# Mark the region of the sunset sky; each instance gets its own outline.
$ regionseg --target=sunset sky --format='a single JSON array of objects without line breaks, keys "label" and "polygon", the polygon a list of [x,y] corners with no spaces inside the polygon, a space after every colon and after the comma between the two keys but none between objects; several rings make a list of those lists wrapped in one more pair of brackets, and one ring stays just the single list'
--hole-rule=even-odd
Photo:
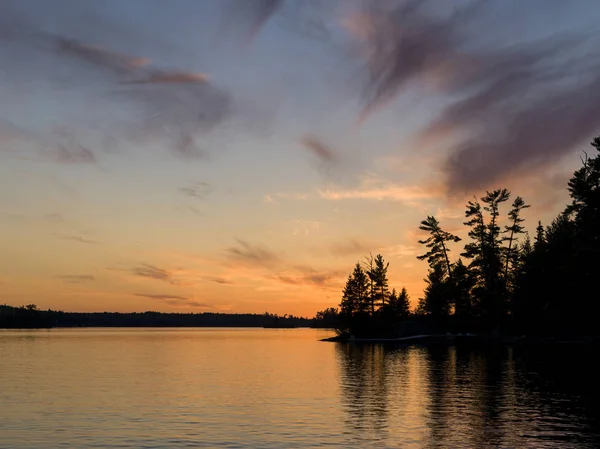
[{"label": "sunset sky", "polygon": [[[426,1],[416,6],[407,1],[155,0],[0,0],[0,303],[16,305],[36,303],[39,307],[75,311],[271,312],[311,316],[318,310],[339,304],[342,286],[354,263],[370,252],[382,254],[389,263],[390,287],[407,287],[414,305],[421,295],[428,266],[414,257],[420,253],[418,223],[433,213],[446,229],[464,236],[464,202],[488,189],[504,186],[533,206],[526,211],[527,227],[533,231],[539,218],[546,224],[567,204],[566,182],[593,136],[600,134],[600,63],[598,33],[600,10],[597,1]],[[454,245],[455,258],[463,246]]]}]

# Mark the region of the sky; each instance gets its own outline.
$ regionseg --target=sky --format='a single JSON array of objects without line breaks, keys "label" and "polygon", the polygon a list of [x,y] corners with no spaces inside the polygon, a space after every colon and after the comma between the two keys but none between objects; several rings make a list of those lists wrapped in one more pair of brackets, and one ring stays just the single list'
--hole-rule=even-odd
[{"label": "sky", "polygon": [[[75,311],[267,312],[308,316],[339,303],[343,286],[354,264],[370,252],[381,253],[389,263],[390,288],[406,287],[414,305],[422,294],[428,266],[415,258],[421,253],[419,221],[435,214],[443,228],[464,237],[464,204],[487,190],[505,187],[531,205],[525,214],[527,229],[534,231],[538,219],[547,225],[568,201],[566,183],[592,138],[600,133],[600,63],[598,26],[600,8],[595,0],[462,1],[363,0],[147,0],[0,0],[0,303]],[[454,259],[462,250],[458,243],[451,248]]]}]

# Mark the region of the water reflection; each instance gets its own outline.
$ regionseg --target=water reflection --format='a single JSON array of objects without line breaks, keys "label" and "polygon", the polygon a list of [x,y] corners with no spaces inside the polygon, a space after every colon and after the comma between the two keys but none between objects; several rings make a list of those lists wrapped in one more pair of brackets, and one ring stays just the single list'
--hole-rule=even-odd
[{"label": "water reflection", "polygon": [[537,448],[600,447],[600,438],[596,428],[598,421],[598,391],[590,376],[584,382],[579,372],[589,373],[591,354],[573,355],[571,348],[564,355],[556,348],[547,353],[538,348],[534,350],[502,346],[481,348],[464,346],[390,347],[379,345],[340,345],[336,349],[340,380],[341,401],[345,414],[345,429],[360,446],[451,448],[533,447]]},{"label": "water reflection", "polygon": [[388,430],[387,426],[389,405],[387,404],[388,396],[387,386],[388,384],[385,359],[386,355],[384,347],[375,345],[337,345],[338,356],[342,369],[340,370],[341,374],[342,405],[345,410],[349,411],[346,416],[346,433],[363,441],[377,442],[387,439]]}]

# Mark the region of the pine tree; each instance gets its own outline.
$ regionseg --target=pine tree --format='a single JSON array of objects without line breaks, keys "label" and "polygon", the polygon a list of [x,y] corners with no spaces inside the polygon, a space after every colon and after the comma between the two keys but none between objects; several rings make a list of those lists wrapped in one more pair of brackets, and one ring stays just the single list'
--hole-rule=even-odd
[{"label": "pine tree", "polygon": [[424,292],[424,298],[420,302],[420,307],[424,312],[426,314],[438,318],[448,316],[451,308],[448,284],[445,278],[445,273],[443,267],[440,265],[436,265],[430,269],[427,277],[424,282],[428,282]]},{"label": "pine tree", "polygon": [[367,276],[359,263],[357,263],[353,271],[348,277],[346,284],[343,290],[343,294],[340,306],[340,318],[338,332],[343,334],[356,332],[361,326],[365,314],[368,311],[370,299],[368,293],[369,289]]},{"label": "pine tree", "polygon": [[[501,235],[499,223],[499,205],[510,198],[510,192],[505,189],[498,189],[487,193],[481,198],[484,208],[477,200],[468,202],[465,215],[468,220],[464,223],[471,228],[468,235],[473,240],[466,244],[462,256],[471,260],[469,268],[475,279],[475,286],[472,291],[477,300],[480,311],[490,320],[489,325],[498,326],[501,317],[505,311],[505,301],[500,280],[502,270],[501,253]],[[483,211],[489,212],[489,220],[486,224]]]},{"label": "pine tree", "polygon": [[385,263],[385,262],[381,254],[378,254],[374,259],[374,264],[372,272],[370,276],[373,282],[373,294],[372,303],[382,308],[385,304],[386,300],[389,295],[387,272],[390,263]]},{"label": "pine tree", "polygon": [[341,314],[347,316],[351,316],[356,313],[363,312],[367,310],[369,304],[368,287],[368,282],[366,274],[359,263],[357,263],[353,271],[348,277],[346,284],[343,290],[343,296],[340,305]]},{"label": "pine tree", "polygon": [[370,309],[371,315],[375,315],[375,278],[374,280],[375,272],[374,258],[370,252],[369,255],[365,257],[364,266],[364,270],[368,278],[369,285],[369,289]]},{"label": "pine tree", "polygon": [[486,235],[486,228],[483,214],[483,210],[479,202],[476,200],[467,202],[467,208],[465,212],[465,216],[467,220],[464,224],[470,227],[468,234],[471,241],[465,244],[464,250],[461,256],[471,260],[469,267],[477,282],[480,286],[487,285],[487,279],[484,258],[486,244],[487,240]]},{"label": "pine tree", "polygon": [[475,284],[475,282],[467,266],[459,259],[454,265],[453,269],[454,289],[454,312],[456,316],[465,317],[471,317],[474,313],[471,296],[471,292]]},{"label": "pine tree", "polygon": [[536,235],[534,243],[534,248],[537,248],[545,243],[545,233],[544,228],[541,221],[538,221],[538,224],[536,228]]},{"label": "pine tree", "polygon": [[518,242],[518,235],[525,233],[522,224],[524,220],[521,216],[522,210],[530,207],[530,205],[526,204],[521,197],[517,196],[513,202],[512,207],[509,213],[510,225],[505,225],[505,233],[510,234],[502,240],[508,241],[508,245],[506,249],[504,277],[507,283],[508,277],[509,265],[515,263],[515,253],[519,252],[513,250],[513,243]]},{"label": "pine tree", "polygon": [[487,228],[487,236],[488,242],[487,246],[486,263],[488,267],[489,284],[487,289],[494,289],[500,273],[501,249],[501,236],[500,227],[498,223],[499,219],[499,208],[500,204],[506,201],[510,198],[510,192],[506,189],[498,189],[491,192],[486,192],[485,196],[480,199],[485,204],[484,208],[490,215],[490,219]]},{"label": "pine tree", "polygon": [[410,314],[410,299],[407,291],[405,287],[403,287],[400,294],[396,300],[396,312],[397,316],[401,318],[407,318]]},{"label": "pine tree", "polygon": [[439,223],[434,216],[428,216],[425,220],[421,221],[419,229],[427,232],[430,234],[428,238],[417,242],[424,245],[429,249],[426,253],[416,257],[420,260],[426,260],[431,268],[437,265],[442,265],[447,275],[452,279],[452,270],[448,254],[450,250],[447,247],[446,242],[460,242],[460,238],[448,232],[444,231],[440,228]]}]

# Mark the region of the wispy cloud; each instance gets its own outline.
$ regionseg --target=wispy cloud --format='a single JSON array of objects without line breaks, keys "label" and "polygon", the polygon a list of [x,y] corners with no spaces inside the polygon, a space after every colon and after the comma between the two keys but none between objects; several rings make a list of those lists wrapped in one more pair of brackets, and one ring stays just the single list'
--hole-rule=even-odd
[{"label": "wispy cloud", "polygon": [[[162,140],[174,154],[184,157],[203,157],[204,151],[196,144],[196,134],[210,131],[232,115],[232,101],[230,95],[210,82],[205,74],[153,67],[147,58],[133,56],[69,37],[50,33],[37,24],[33,13],[23,9],[17,14],[12,2],[3,2],[0,6],[0,26],[4,29],[0,41],[0,65],[8,68],[3,75],[4,85],[26,85],[30,95],[35,95],[37,86],[45,85],[45,94],[75,102],[80,106],[83,100],[94,107],[77,110],[76,120],[81,127],[102,132],[116,139],[129,139],[135,141],[141,139]],[[75,163],[90,163],[95,161],[94,153],[80,141],[75,145],[60,147],[51,154],[58,162]],[[55,23],[54,29],[68,28],[58,6],[55,11],[48,10],[49,20]],[[42,147],[47,142],[47,131],[39,128],[27,130]],[[129,114],[127,120],[121,120],[125,111]],[[97,35],[100,40],[107,36]]]},{"label": "wispy cloud", "polygon": [[82,236],[76,235],[59,235],[59,239],[60,238],[64,240],[68,240],[80,243],[87,244],[96,244],[100,243],[96,241]]},{"label": "wispy cloud", "polygon": [[193,206],[188,206],[185,208],[195,215],[199,216],[203,216],[206,215],[202,211],[198,209]]},{"label": "wispy cloud", "polygon": [[162,294],[153,294],[135,293],[134,295],[148,298],[152,299],[169,300],[176,300],[185,301],[189,298],[186,297],[174,295]]},{"label": "wispy cloud", "polygon": [[346,273],[342,270],[317,270],[309,266],[303,265],[293,265],[292,267],[293,271],[287,275],[287,279],[294,279],[297,285],[306,284],[313,284],[321,287],[325,286],[331,281],[337,280]]},{"label": "wispy cloud", "polygon": [[42,33],[39,33],[37,37],[41,40],[46,40],[54,44],[54,48],[57,53],[63,53],[101,68],[106,69],[118,75],[127,75],[133,73],[136,69],[140,69],[148,64],[150,60],[146,58],[138,58],[108,50],[100,47],[79,42],[74,39]]},{"label": "wispy cloud", "polygon": [[211,282],[223,285],[232,285],[235,283],[234,282],[223,277],[213,276],[206,276],[201,279]]},{"label": "wispy cloud", "polygon": [[416,243],[411,245],[407,244],[398,244],[386,247],[381,248],[380,251],[390,256],[395,257],[416,257],[417,254],[419,254],[419,249]]},{"label": "wispy cloud", "polygon": [[232,0],[229,4],[226,13],[226,20],[225,25],[232,24],[243,33],[243,38],[247,43],[251,42],[270,18],[280,10],[284,4],[284,0]]},{"label": "wispy cloud", "polygon": [[[263,281],[267,280],[278,284],[313,287],[318,286],[326,288],[334,284],[337,289],[337,284],[345,272],[335,269],[319,269],[303,264],[294,263],[262,246],[249,244],[243,240],[238,240],[238,247],[227,248],[228,265],[234,269],[238,276],[257,276],[256,278]],[[278,288],[276,284],[269,288]]]},{"label": "wispy cloud", "polygon": [[263,203],[276,203],[280,200],[294,200],[301,201],[308,200],[311,196],[307,193],[286,193],[280,192],[282,193],[268,194],[263,197]]},{"label": "wispy cloud", "polygon": [[134,296],[142,297],[155,300],[158,300],[168,305],[178,307],[187,307],[209,309],[213,309],[217,308],[214,305],[194,300],[187,297],[175,295],[163,294],[135,293],[134,292]]},{"label": "wispy cloud", "polygon": [[203,181],[192,183],[187,186],[178,188],[179,192],[187,196],[188,196],[205,200],[213,191],[213,188],[211,184],[207,182]]},{"label": "wispy cloud", "polygon": [[[600,89],[600,57],[590,49],[599,46],[598,32],[578,30],[571,34],[556,35],[535,41],[523,41],[511,47],[484,42],[482,37],[487,30],[499,30],[507,16],[499,20],[493,2],[471,2],[456,7],[446,16],[434,16],[428,9],[434,2],[413,0],[397,3],[389,9],[377,2],[370,2],[371,7],[358,15],[357,37],[365,44],[367,82],[365,92],[365,112],[392,100],[407,86],[426,85],[428,90],[453,99],[420,134],[429,140],[434,136],[450,146],[450,155],[444,166],[450,191],[462,193],[487,186],[515,171],[531,170],[555,160],[573,149],[573,145],[594,135],[599,130],[596,118],[600,112],[600,98],[588,93]],[[534,15],[537,7],[548,7],[547,3],[527,2],[511,2],[522,17]],[[492,28],[484,29],[486,23]]]},{"label": "wispy cloud", "polygon": [[316,156],[320,161],[327,163],[332,163],[336,161],[337,157],[334,151],[330,147],[314,136],[309,135],[302,138],[301,141],[302,145],[312,154]]},{"label": "wispy cloud", "polygon": [[69,164],[91,164],[96,163],[96,158],[94,154],[91,150],[80,145],[69,147],[62,145],[58,145],[55,151],[55,156],[54,158],[57,162]]},{"label": "wispy cloud", "polygon": [[[376,110],[394,101],[407,91],[421,90],[423,97],[436,99],[441,104],[439,114],[418,133],[414,147],[443,147],[446,151],[441,166],[449,194],[465,194],[491,186],[515,173],[537,172],[558,160],[599,133],[600,96],[588,94],[600,90],[600,34],[594,26],[567,29],[566,21],[549,33],[546,21],[551,17],[585,15],[594,8],[587,2],[570,3],[548,0],[489,2],[477,0],[451,3],[432,0],[368,0],[350,4],[342,21],[352,51],[346,52],[360,64],[364,80],[361,118],[366,118]],[[256,31],[283,6],[275,1],[247,3],[247,17],[253,17]],[[310,139],[304,145],[323,162],[330,162],[332,151],[318,140]],[[522,28],[533,32],[506,37],[506,30]],[[322,14],[328,14],[327,8],[319,8]]]},{"label": "wispy cloud", "polygon": [[198,73],[174,72],[154,71],[146,74],[144,78],[125,82],[125,84],[138,84],[161,83],[203,83],[208,82],[209,78],[207,75]]},{"label": "wispy cloud", "polygon": [[88,275],[82,275],[71,274],[67,275],[59,275],[56,277],[70,283],[79,283],[86,282],[95,281],[95,276],[87,274]]},{"label": "wispy cloud", "polygon": [[348,176],[355,171],[349,166],[349,159],[347,153],[344,158],[329,145],[319,138],[313,135],[305,135],[300,141],[302,148],[306,150],[311,157],[311,162],[319,173],[323,176],[329,179],[341,179]]},{"label": "wispy cloud", "polygon": [[237,239],[237,246],[228,248],[226,250],[226,255],[230,260],[245,264],[262,266],[263,267],[271,267],[280,263],[281,261],[279,256],[265,247],[251,244],[241,239]]},{"label": "wispy cloud", "polygon": [[331,254],[337,257],[343,257],[368,254],[367,253],[372,250],[373,246],[361,241],[354,239],[347,239],[349,240],[340,241],[332,244],[330,248]]},{"label": "wispy cloud", "polygon": [[149,264],[141,264],[140,266],[132,268],[131,271],[134,275],[153,279],[162,281],[173,282],[172,273],[168,271]]},{"label": "wispy cloud", "polygon": [[332,188],[319,191],[320,197],[329,200],[348,200],[352,199],[373,200],[386,200],[410,202],[413,201],[433,198],[437,196],[437,192],[431,190],[424,187],[412,186],[402,186],[390,184],[389,185],[380,187],[376,186],[371,187],[367,186],[359,189],[355,189],[345,190]]}]

